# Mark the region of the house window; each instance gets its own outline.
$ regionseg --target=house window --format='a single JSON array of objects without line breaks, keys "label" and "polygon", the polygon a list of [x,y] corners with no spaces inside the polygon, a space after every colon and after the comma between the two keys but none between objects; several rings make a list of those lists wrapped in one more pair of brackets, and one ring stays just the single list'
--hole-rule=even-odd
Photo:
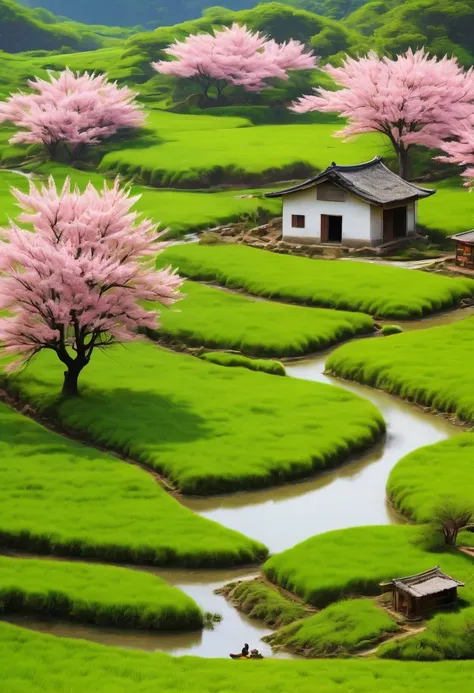
[{"label": "house window", "polygon": [[300,228],[304,229],[305,227],[305,215],[292,215],[291,221],[292,227],[293,228]]},{"label": "house window", "polygon": [[316,189],[316,196],[318,200],[325,201],[335,201],[344,202],[346,198],[346,194],[345,190],[334,184],[325,182],[327,183],[321,183]]}]

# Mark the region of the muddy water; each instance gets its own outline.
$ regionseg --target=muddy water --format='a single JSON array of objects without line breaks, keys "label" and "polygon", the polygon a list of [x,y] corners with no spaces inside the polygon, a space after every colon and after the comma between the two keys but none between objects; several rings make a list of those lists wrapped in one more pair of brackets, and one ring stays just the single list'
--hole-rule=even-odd
[{"label": "muddy water", "polygon": [[[251,493],[241,493],[204,499],[186,499],[185,504],[198,513],[262,541],[274,552],[282,551],[311,536],[330,530],[362,525],[395,523],[402,521],[386,502],[385,495],[386,482],[390,471],[400,458],[419,447],[437,442],[460,433],[461,429],[455,427],[442,418],[434,416],[381,392],[353,383],[344,382],[324,375],[326,354],[310,360],[298,362],[286,367],[289,376],[343,387],[372,401],[382,413],[387,425],[386,438],[370,451],[342,467],[302,482]],[[215,589],[231,581],[252,578],[257,571],[235,570],[225,571],[153,571],[195,599],[203,610],[221,614],[224,618],[213,630],[184,634],[143,632],[83,627],[62,622],[42,621],[16,616],[9,620],[25,627],[60,636],[86,639],[108,645],[152,651],[160,650],[174,655],[190,654],[206,657],[228,657],[229,652],[238,651],[246,641],[267,656],[271,656],[271,649],[259,640],[271,630],[233,609],[223,597],[214,594]],[[407,325],[408,329],[418,329],[441,324],[447,324],[474,314],[474,308],[454,312]],[[288,658],[289,654],[279,653],[277,657]]]}]

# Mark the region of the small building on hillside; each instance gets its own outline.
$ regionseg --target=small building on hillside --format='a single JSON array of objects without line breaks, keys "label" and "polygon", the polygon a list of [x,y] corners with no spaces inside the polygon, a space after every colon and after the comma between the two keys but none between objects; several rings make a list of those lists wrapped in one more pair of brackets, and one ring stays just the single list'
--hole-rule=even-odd
[{"label": "small building on hillside", "polygon": [[450,236],[450,239],[456,241],[456,254],[455,263],[456,265],[470,269],[474,269],[474,230],[469,231]]},{"label": "small building on hillside", "polygon": [[392,608],[410,618],[421,617],[433,611],[454,605],[457,601],[457,588],[465,585],[442,572],[438,566],[429,570],[419,574],[407,577],[393,579],[380,585],[383,593],[391,592]]},{"label": "small building on hillside", "polygon": [[354,247],[363,246],[377,246],[415,235],[417,216],[417,201],[434,194],[435,190],[423,188],[404,180],[387,168],[379,156],[370,161],[352,166],[340,166],[334,163],[315,177],[286,189],[265,194],[269,198],[282,197],[282,216],[283,240],[305,244],[336,244]]}]

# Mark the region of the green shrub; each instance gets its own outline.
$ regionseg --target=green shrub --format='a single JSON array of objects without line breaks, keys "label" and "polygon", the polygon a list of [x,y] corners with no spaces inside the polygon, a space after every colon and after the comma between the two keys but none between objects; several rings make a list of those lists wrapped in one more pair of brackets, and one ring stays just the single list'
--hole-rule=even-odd
[{"label": "green shrub", "polygon": [[433,661],[459,659],[474,659],[474,608],[469,608],[459,613],[447,614],[437,614],[428,623],[425,631],[406,638],[384,644],[377,650],[377,656],[387,659],[426,661]]},{"label": "green shrub", "polygon": [[284,647],[307,657],[320,657],[353,653],[359,650],[371,648],[387,634],[395,632],[400,629],[390,616],[372,601],[364,599],[356,599],[339,602],[328,607],[316,614],[280,629],[275,633],[264,639],[274,647],[280,648]]},{"label": "green shrub", "polygon": [[150,335],[158,338],[168,335],[179,342],[192,346],[202,346],[213,349],[232,349],[250,356],[284,357],[305,355],[324,349],[333,344],[355,336],[373,331],[373,321],[369,316],[359,313],[285,305],[274,302],[256,301],[244,296],[199,284],[188,280],[182,289],[186,296],[177,306],[177,310],[161,311],[161,330]]},{"label": "green shrub", "polygon": [[260,544],[191,512],[166,493],[151,476],[135,466],[51,432],[0,404],[0,463],[1,471],[0,498],[0,543],[11,548],[41,553],[97,559],[109,562],[210,567],[243,564],[260,560],[267,553]]},{"label": "green shrub", "polygon": [[149,693],[179,691],[183,693],[216,693],[226,691],[248,691],[254,693],[285,692],[295,690],[299,693],[341,693],[349,690],[353,693],[417,693],[425,689],[433,693],[445,693],[454,690],[465,693],[471,690],[474,675],[472,663],[442,662],[435,665],[371,660],[343,661],[285,661],[270,659],[261,661],[237,663],[224,659],[209,659],[194,657],[173,657],[157,652],[150,653],[99,645],[88,642],[45,635],[0,622],[0,669],[2,673],[2,685],[8,693],[34,693],[55,691],[63,693]]},{"label": "green shrub", "polygon": [[54,617],[92,625],[159,630],[190,630],[203,628],[203,615],[193,600],[177,588],[169,585],[162,579],[146,572],[77,562],[71,563],[60,561],[10,558],[0,556],[0,614],[23,613],[38,616]]},{"label": "green shrub", "polygon": [[43,352],[27,371],[9,379],[9,387],[40,411],[47,413],[74,434],[128,456],[162,473],[186,493],[203,494],[266,486],[301,477],[340,464],[355,452],[371,445],[384,429],[383,418],[371,403],[344,390],[323,384],[287,378],[275,378],[241,369],[225,369],[190,356],[167,352],[150,344],[134,343],[123,349],[119,347],[96,353],[82,375],[83,397],[60,401],[57,396],[62,380],[62,365],[54,355]]},{"label": "green shrub", "polygon": [[472,496],[474,485],[474,434],[466,433],[444,441],[417,449],[400,460],[392,470],[387,483],[387,491],[395,507],[401,512],[418,522],[427,522],[431,520],[436,509],[446,497],[453,499],[459,505],[474,509],[474,500]]},{"label": "green shrub", "polygon": [[[438,565],[447,573],[463,581],[472,575],[472,561],[466,556],[452,549],[433,551],[426,546],[424,527],[395,525],[360,527],[334,531],[315,536],[282,553],[273,556],[264,564],[264,573],[273,582],[294,593],[315,606],[324,606],[347,596],[361,595],[367,596],[380,594],[380,582],[405,575],[417,574]],[[463,588],[463,599],[474,604],[474,583]]]},{"label": "green shrub", "polygon": [[331,354],[326,364],[327,370],[335,375],[379,388],[397,396],[438,411],[456,415],[460,420],[474,422],[474,361],[472,357],[474,345],[474,318],[469,318],[456,323],[402,334],[395,340],[361,340],[341,347]]},{"label": "green shrub", "polygon": [[223,242],[223,240],[219,233],[214,232],[210,231],[205,231],[200,235],[199,239],[199,243],[203,245],[214,245],[219,244]]},{"label": "green shrub", "polygon": [[237,604],[239,609],[251,618],[257,619],[271,627],[281,627],[303,618],[307,615],[306,609],[299,603],[283,596],[278,590],[274,589],[258,580],[246,580],[236,584],[230,584],[220,591]]},{"label": "green shrub", "polygon": [[194,244],[169,247],[158,259],[160,265],[171,263],[179,268],[181,273],[193,279],[213,282],[233,288],[243,289],[251,294],[302,304],[365,312],[379,317],[406,319],[420,317],[442,309],[458,305],[463,298],[474,294],[474,282],[470,279],[456,279],[418,271],[361,262],[351,262],[311,259],[277,254],[239,245],[201,246]]},{"label": "green shrub", "polygon": [[258,371],[273,375],[286,376],[285,367],[279,362],[271,360],[255,359],[251,359],[247,357],[236,354],[232,354],[216,352],[210,352],[200,355],[200,358],[211,363],[228,367],[238,367],[245,368],[252,371]]},{"label": "green shrub", "polygon": [[399,334],[403,332],[403,330],[399,325],[395,325],[387,324],[382,326],[381,331],[382,335],[387,336],[389,336],[395,334]]}]

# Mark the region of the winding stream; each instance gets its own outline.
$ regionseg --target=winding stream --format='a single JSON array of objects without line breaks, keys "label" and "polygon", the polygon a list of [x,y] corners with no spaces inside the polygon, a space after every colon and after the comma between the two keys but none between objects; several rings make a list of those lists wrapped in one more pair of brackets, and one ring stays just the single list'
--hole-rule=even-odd
[{"label": "winding stream", "polygon": [[[388,475],[399,459],[419,447],[437,442],[460,433],[462,429],[451,424],[444,418],[435,416],[380,391],[327,376],[323,373],[328,353],[287,366],[288,376],[339,386],[367,398],[379,408],[387,423],[387,433],[383,441],[364,454],[343,466],[305,481],[255,492],[245,492],[208,498],[187,498],[183,502],[195,512],[261,541],[274,553],[287,549],[311,536],[331,530],[363,525],[399,523],[403,521],[386,502],[385,488]],[[214,594],[215,589],[231,581],[253,577],[259,573],[255,567],[251,573],[248,569],[219,571],[161,570],[148,569],[180,588],[196,600],[203,610],[220,613],[224,619],[213,629],[195,633],[164,633],[93,628],[63,622],[34,620],[28,617],[16,616],[7,620],[22,626],[59,636],[81,638],[108,645],[151,651],[159,650],[175,655],[191,654],[206,657],[226,657],[247,642],[267,656],[282,658],[296,658],[286,653],[272,654],[271,649],[259,640],[271,630],[248,618],[228,604],[224,598]],[[474,314],[474,308],[453,312],[405,325],[407,329],[417,329],[451,323]]]}]

